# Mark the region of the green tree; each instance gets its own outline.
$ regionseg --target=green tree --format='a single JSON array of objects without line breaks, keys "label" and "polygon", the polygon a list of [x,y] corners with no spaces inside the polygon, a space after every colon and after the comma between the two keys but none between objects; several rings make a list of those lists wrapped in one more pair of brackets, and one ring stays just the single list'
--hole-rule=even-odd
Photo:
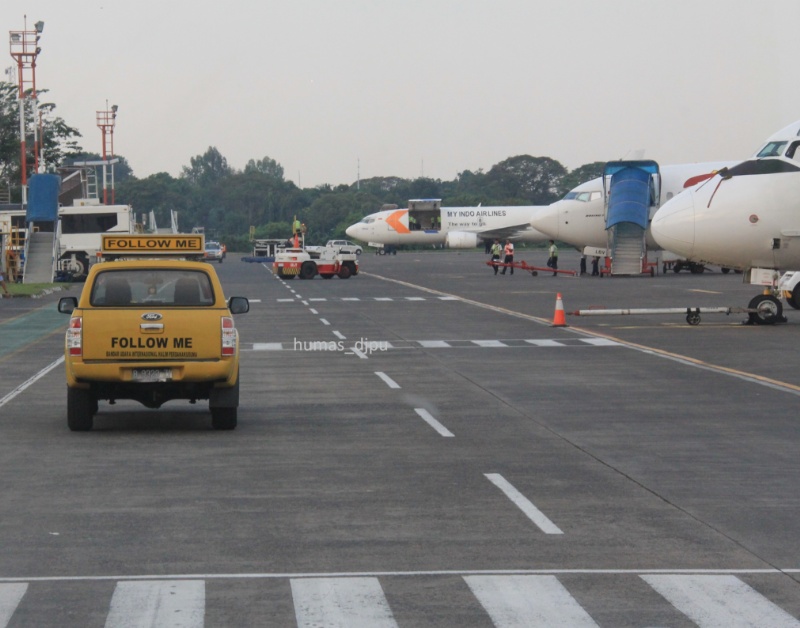
[{"label": "green tree", "polygon": [[566,168],[558,162],[548,157],[533,157],[529,155],[520,155],[505,160],[492,167],[486,176],[486,180],[493,197],[497,199],[505,198],[510,202],[521,200],[528,204],[539,205],[550,204],[559,198],[559,183],[561,179],[567,172]]},{"label": "green tree", "polygon": [[[6,82],[0,82],[0,181],[10,183],[13,198],[19,200],[21,196],[21,170],[19,108],[17,100],[18,92],[17,86]],[[66,157],[73,155],[81,150],[76,138],[82,137],[79,132],[53,113],[56,107],[53,103],[39,103],[38,112],[41,116],[42,132],[40,136],[44,157],[44,165],[50,169],[60,166]],[[26,160],[31,176],[34,162],[34,148],[33,144],[34,126],[38,124],[38,116],[31,115],[30,101],[26,101]],[[44,89],[39,91],[39,97],[48,91]]]},{"label": "green tree", "polygon": [[232,168],[228,166],[227,159],[214,147],[209,147],[204,154],[190,158],[190,167],[184,166],[182,170],[182,176],[195,185],[206,186],[211,186],[219,183],[233,174]]},{"label": "green tree", "polygon": [[561,181],[559,186],[560,190],[559,196],[562,196],[577,186],[596,178],[602,176],[606,162],[597,161],[583,165],[569,172]]},{"label": "green tree", "polygon": [[264,157],[263,159],[257,160],[250,159],[246,165],[244,171],[245,174],[256,172],[277,180],[283,182],[284,178],[284,168],[276,161],[268,157]]}]

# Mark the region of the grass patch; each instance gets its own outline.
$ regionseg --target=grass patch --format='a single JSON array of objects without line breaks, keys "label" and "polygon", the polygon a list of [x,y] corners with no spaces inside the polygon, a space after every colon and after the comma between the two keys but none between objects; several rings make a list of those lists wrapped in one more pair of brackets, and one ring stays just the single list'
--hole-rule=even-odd
[{"label": "grass patch", "polygon": [[[42,294],[45,290],[57,288],[64,290],[72,290],[72,284],[66,283],[27,283],[29,284],[5,282],[12,297],[28,297]],[[82,284],[80,284],[79,291]]]}]

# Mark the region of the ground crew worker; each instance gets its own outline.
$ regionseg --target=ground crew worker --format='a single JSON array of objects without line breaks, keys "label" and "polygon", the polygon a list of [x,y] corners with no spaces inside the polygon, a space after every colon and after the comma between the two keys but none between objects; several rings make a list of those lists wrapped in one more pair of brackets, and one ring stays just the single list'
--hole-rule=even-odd
[{"label": "ground crew worker", "polygon": [[491,261],[494,268],[494,274],[497,275],[498,273],[498,265],[502,251],[502,248],[499,239],[495,239],[494,243],[491,246],[490,253],[491,251]]},{"label": "ground crew worker", "polygon": [[298,234],[302,232],[302,224],[300,220],[295,217],[294,219],[293,226],[293,234]]},{"label": "ground crew worker", "polygon": [[549,240],[550,245],[549,250],[548,266],[554,271],[553,276],[557,276],[558,260],[558,249],[553,240]]},{"label": "ground crew worker", "polygon": [[[509,240],[507,240],[504,249],[504,264],[513,264],[514,248],[513,243]],[[507,268],[510,268],[510,274],[513,275],[514,274],[514,270],[513,266],[505,266],[500,274],[505,274]]]},{"label": "ground crew worker", "polygon": [[409,215],[409,228],[411,231],[416,230],[418,230],[417,219],[413,216]]}]

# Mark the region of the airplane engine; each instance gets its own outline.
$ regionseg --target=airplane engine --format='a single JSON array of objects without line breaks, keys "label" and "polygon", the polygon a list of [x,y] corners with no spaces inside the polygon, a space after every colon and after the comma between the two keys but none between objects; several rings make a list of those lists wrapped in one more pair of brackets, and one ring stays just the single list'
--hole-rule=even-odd
[{"label": "airplane engine", "polygon": [[479,239],[477,234],[468,232],[447,232],[445,244],[447,248],[461,249],[476,248],[479,244]]}]

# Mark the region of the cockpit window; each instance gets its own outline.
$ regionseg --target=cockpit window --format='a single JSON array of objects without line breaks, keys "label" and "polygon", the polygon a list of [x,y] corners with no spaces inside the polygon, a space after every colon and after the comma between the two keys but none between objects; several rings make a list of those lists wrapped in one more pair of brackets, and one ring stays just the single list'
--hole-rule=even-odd
[{"label": "cockpit window", "polygon": [[586,191],[582,192],[574,190],[565,195],[565,197],[561,200],[575,200],[581,202],[588,202],[600,199],[602,195],[600,191]]},{"label": "cockpit window", "polygon": [[768,142],[757,155],[757,158],[780,156],[787,143],[786,141],[774,141],[772,142]]}]

